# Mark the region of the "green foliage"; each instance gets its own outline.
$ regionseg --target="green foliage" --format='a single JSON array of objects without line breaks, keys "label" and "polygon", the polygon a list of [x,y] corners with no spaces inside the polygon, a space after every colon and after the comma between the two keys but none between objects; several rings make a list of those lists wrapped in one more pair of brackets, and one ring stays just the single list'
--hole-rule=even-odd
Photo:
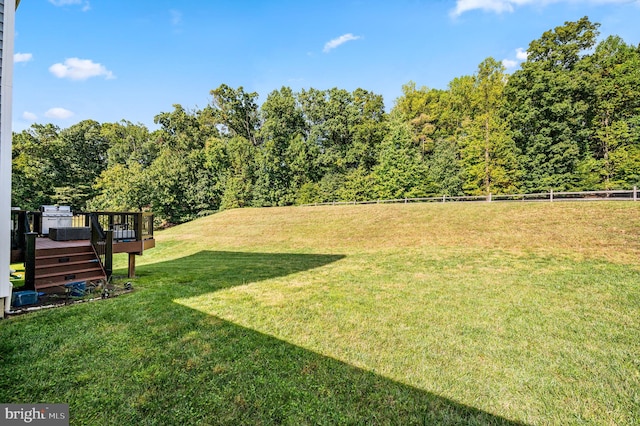
[{"label": "green foliage", "polygon": [[52,197],[52,201],[56,204],[61,205],[66,205],[71,206],[75,211],[83,208],[80,206],[85,206],[93,194],[91,186],[86,184],[78,183],[73,186],[55,187],[55,193]]},{"label": "green foliage", "polygon": [[341,187],[337,191],[337,199],[345,201],[365,201],[375,199],[377,195],[374,189],[375,181],[375,176],[362,167],[359,167],[347,173]]},{"label": "green foliage", "polygon": [[30,129],[14,135],[12,149],[12,205],[27,209],[35,209],[44,204],[50,204],[57,181],[57,169],[54,156],[56,146],[55,142],[60,129],[50,124],[46,126],[34,124]]},{"label": "green foliage", "polygon": [[[261,149],[257,151],[255,160],[258,171],[254,191],[254,203],[259,206],[271,206],[292,204],[295,187],[292,181],[295,175],[294,168],[299,168],[294,164],[298,154],[304,156],[303,152],[291,152],[297,148],[300,149],[299,140],[294,142],[293,139],[299,139],[304,131],[304,117],[290,88],[283,87],[280,91],[274,91],[267,98],[261,109],[264,120],[260,129]],[[305,170],[297,170],[304,175]],[[291,149],[292,144],[297,146]]]},{"label": "green foliage", "polygon": [[592,24],[586,17],[574,22],[566,22],[564,26],[545,32],[541,38],[530,43],[528,60],[522,64],[522,69],[515,72],[509,79],[505,92],[507,113],[512,124],[513,135],[517,146],[526,155],[525,172],[526,189],[534,191],[554,189],[564,190],[581,188],[577,172],[578,163],[585,157],[590,133],[589,122],[592,94],[590,76],[580,65],[586,50],[595,45],[598,24]]},{"label": "green foliage", "polygon": [[507,122],[500,114],[503,101],[503,92],[507,79],[502,64],[491,58],[487,58],[479,66],[477,74],[472,77],[472,84],[468,93],[470,103],[468,114],[462,121],[462,130],[458,138],[461,149],[461,164],[464,171],[465,180],[463,187],[466,193],[474,195],[486,195],[492,193],[513,193],[518,191],[520,173],[517,157],[517,149],[508,132]]},{"label": "green foliage", "polygon": [[352,142],[345,153],[346,166],[352,169],[359,168],[369,171],[373,168],[376,163],[377,155],[379,147],[386,134],[386,115],[384,111],[384,104],[382,96],[373,93],[359,88],[351,94],[356,111],[356,117],[353,125]]},{"label": "green foliage", "polygon": [[593,83],[594,93],[592,104],[592,136],[590,144],[590,155],[599,162],[599,177],[597,187],[609,189],[634,181],[633,177],[623,172],[629,158],[628,153],[640,144],[640,133],[637,126],[640,119],[640,52],[638,48],[627,45],[618,37],[611,36],[598,44],[593,55],[585,61],[584,67],[591,77]]},{"label": "green foliage", "polygon": [[33,124],[31,128],[15,135],[12,152],[13,162],[13,181],[12,204],[25,209],[36,209],[43,204],[65,203],[70,205],[75,210],[84,210],[88,199],[96,195],[92,190],[91,186],[97,178],[107,167],[107,154],[109,142],[101,133],[101,124],[91,120],[85,120],[61,131],[57,126]]},{"label": "green foliage", "polygon": [[256,137],[259,129],[260,121],[258,107],[256,100],[258,96],[257,92],[246,93],[241,85],[238,89],[234,89],[224,84],[209,92],[212,96],[212,106],[206,110],[211,117],[214,124],[223,126],[226,133],[232,136],[239,136],[251,141],[253,145],[258,145],[260,140]]},{"label": "green foliage", "polygon": [[89,201],[87,206],[89,210],[122,211],[142,211],[145,207],[149,205],[149,195],[148,191],[149,185],[147,181],[148,177],[146,172],[138,162],[133,162],[128,165],[124,164],[116,164],[102,172],[98,178],[94,187],[100,194]]},{"label": "green foliage", "polygon": [[431,192],[435,195],[439,195],[456,196],[463,195],[462,187],[463,183],[460,166],[459,155],[459,150],[454,138],[453,137],[445,139],[441,139],[436,142],[432,158],[429,164],[428,180],[433,187]]},{"label": "green foliage", "polygon": [[441,120],[444,114],[444,109],[441,103],[441,98],[445,92],[437,90],[430,90],[426,87],[416,88],[416,84],[411,81],[402,87],[403,95],[396,100],[394,112],[400,114],[404,119],[410,123],[413,133],[413,140],[416,145],[420,147],[421,154],[424,156],[432,152],[435,146],[435,138],[441,135],[442,131],[441,126]]},{"label": "green foliage", "polygon": [[[317,189],[317,193],[321,202],[326,202],[335,201],[339,200],[336,195],[340,189],[344,186],[345,180],[345,175],[340,173],[326,173],[322,178],[316,185]],[[350,200],[341,200],[344,201],[352,201]]]},{"label": "green foliage", "polygon": [[310,204],[323,202],[319,186],[317,183],[307,182],[300,187],[297,192],[295,202],[298,205]]},{"label": "green foliage", "polygon": [[251,205],[253,186],[254,165],[252,161],[254,154],[254,147],[250,141],[243,137],[238,136],[230,139],[227,143],[226,147],[229,160],[229,168],[225,180],[225,187],[221,201],[220,208],[226,209],[246,207]]},{"label": "green foliage", "polygon": [[148,167],[158,155],[161,145],[155,142],[159,139],[152,136],[144,125],[131,123],[127,121],[123,121],[118,123],[103,123],[101,133],[107,140],[110,147],[107,152],[108,166],[111,167],[117,164],[128,164],[133,162],[137,163],[143,167]]},{"label": "green foliage", "polygon": [[352,93],[342,89],[333,88],[325,91],[313,89],[299,93],[298,98],[307,123],[306,136],[309,144],[317,148],[317,160],[322,174],[333,173],[345,173],[350,169],[360,167],[370,170],[375,161],[377,148],[384,136],[384,106],[382,97],[362,89],[358,89]]},{"label": "green foliage", "polygon": [[426,188],[427,180],[427,167],[421,159],[418,151],[412,148],[412,137],[411,130],[408,124],[397,117],[389,123],[389,131],[380,149],[378,163],[374,168],[372,174],[373,187],[376,195],[382,199],[392,199],[418,197],[426,196],[429,192]]}]

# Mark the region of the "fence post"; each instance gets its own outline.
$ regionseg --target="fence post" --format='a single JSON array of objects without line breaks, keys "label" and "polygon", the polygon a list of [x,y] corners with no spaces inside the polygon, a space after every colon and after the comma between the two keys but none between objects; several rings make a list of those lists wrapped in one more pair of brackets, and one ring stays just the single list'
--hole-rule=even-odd
[{"label": "fence post", "polygon": [[633,197],[633,201],[637,201],[637,186],[634,186]]},{"label": "fence post", "polygon": [[553,189],[551,189],[550,192],[550,202],[553,202],[554,198],[553,193]]},{"label": "fence post", "polygon": [[492,201],[492,193],[489,192],[487,197],[487,201],[490,202]]},{"label": "fence post", "polygon": [[446,195],[443,195],[442,201],[444,204],[446,197]]}]

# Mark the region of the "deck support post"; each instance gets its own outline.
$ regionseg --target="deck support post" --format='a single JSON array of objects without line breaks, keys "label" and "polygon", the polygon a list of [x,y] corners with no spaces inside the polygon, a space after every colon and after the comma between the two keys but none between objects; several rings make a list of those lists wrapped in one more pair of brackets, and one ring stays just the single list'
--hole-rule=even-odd
[{"label": "deck support post", "polygon": [[105,233],[105,262],[104,267],[107,278],[107,281],[111,277],[113,269],[113,231],[108,229]]},{"label": "deck support post", "polygon": [[27,232],[26,235],[26,248],[24,264],[25,264],[25,273],[24,290],[35,290],[35,280],[36,258],[36,238],[38,234],[34,232]]},{"label": "deck support post", "polygon": [[136,253],[129,253],[128,256],[128,278],[135,278],[135,269]]}]

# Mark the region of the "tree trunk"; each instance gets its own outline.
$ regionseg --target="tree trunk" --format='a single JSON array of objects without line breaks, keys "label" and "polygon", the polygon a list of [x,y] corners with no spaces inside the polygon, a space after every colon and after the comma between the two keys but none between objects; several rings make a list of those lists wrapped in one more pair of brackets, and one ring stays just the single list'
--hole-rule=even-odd
[{"label": "tree trunk", "polygon": [[484,144],[485,152],[485,174],[484,172],[485,178],[485,188],[486,194],[490,194],[490,176],[489,169],[490,153],[489,151],[490,147],[489,143],[490,133],[489,118],[488,115],[485,119],[485,146]]}]

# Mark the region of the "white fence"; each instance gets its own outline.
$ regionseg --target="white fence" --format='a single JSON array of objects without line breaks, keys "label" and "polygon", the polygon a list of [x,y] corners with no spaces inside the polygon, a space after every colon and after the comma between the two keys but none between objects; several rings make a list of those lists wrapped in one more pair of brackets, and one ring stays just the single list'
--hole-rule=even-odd
[{"label": "white fence", "polygon": [[447,196],[416,198],[408,198],[381,200],[357,201],[340,201],[305,204],[301,206],[351,205],[358,204],[408,203],[441,202],[519,202],[539,202],[594,201],[638,201],[638,190],[635,186],[632,190],[613,190],[593,191],[571,192],[556,192],[552,191],[545,193],[517,194],[489,194],[486,196]]}]

